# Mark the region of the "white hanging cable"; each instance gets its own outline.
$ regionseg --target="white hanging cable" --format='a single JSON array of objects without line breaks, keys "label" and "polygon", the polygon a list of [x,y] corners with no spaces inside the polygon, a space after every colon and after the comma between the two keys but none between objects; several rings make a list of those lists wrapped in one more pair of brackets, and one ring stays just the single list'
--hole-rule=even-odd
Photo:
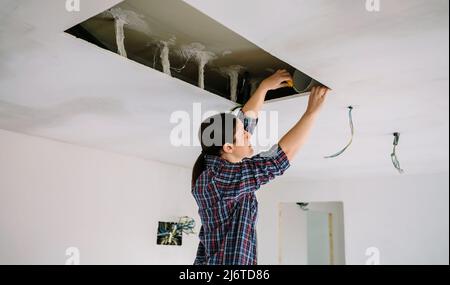
[{"label": "white hanging cable", "polygon": [[189,56],[186,60],[184,64],[180,67],[169,67],[176,72],[178,72],[178,73],[182,71],[184,69],[191,58],[193,56]]}]

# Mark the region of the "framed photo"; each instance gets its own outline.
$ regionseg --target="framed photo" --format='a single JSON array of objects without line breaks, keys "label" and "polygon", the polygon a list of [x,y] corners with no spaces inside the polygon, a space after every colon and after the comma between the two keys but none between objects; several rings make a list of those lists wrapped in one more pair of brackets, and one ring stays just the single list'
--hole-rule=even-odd
[{"label": "framed photo", "polygon": [[159,222],[158,227],[157,240],[157,244],[162,245],[172,245],[181,246],[182,244],[182,229],[179,225],[179,223],[173,222]]}]

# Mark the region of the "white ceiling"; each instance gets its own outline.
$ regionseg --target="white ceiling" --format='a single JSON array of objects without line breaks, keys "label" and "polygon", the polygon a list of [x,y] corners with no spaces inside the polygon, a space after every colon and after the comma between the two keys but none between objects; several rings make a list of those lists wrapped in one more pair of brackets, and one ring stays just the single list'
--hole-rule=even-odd
[{"label": "white ceiling", "polygon": [[[408,175],[448,171],[449,147],[448,5],[448,0],[381,0],[381,12],[367,13],[364,0],[279,0],[275,1],[199,0],[185,1],[272,54],[330,86],[333,90],[308,142],[286,175],[292,179],[331,179],[345,177],[381,175],[397,175],[390,161],[393,131],[402,133],[398,151],[400,162]],[[65,29],[77,24],[120,2],[116,0],[81,1],[81,12],[66,12],[64,0],[44,0],[36,1],[0,0],[0,128],[13,131],[165,162],[190,168],[200,149],[193,147],[174,147],[169,144],[169,135],[174,125],[169,122],[170,114],[176,110],[192,111],[192,102],[202,102],[202,110],[227,110],[232,106],[229,101],[63,33]],[[307,96],[265,104],[265,110],[279,110],[281,136],[305,111]],[[356,134],[354,143],[346,153],[337,159],[327,160],[322,157],[340,149],[347,141],[349,134],[347,112],[347,105],[355,105],[354,115]]]}]

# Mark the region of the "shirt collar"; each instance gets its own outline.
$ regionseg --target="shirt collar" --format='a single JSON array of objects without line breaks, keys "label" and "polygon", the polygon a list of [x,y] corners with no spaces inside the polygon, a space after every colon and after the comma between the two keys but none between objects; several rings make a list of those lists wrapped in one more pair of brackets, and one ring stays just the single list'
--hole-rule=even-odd
[{"label": "shirt collar", "polygon": [[211,155],[206,154],[205,157],[205,163],[207,168],[220,166],[222,164],[226,161],[219,156]]}]

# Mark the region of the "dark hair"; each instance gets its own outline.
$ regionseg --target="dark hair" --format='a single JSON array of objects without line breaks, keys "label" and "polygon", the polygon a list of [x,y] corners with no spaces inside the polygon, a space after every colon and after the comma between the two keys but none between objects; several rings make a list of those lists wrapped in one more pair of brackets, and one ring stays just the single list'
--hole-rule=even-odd
[{"label": "dark hair", "polygon": [[197,159],[194,165],[192,175],[192,185],[194,185],[199,176],[206,168],[205,159],[205,155],[221,156],[223,147],[226,143],[235,143],[235,134],[238,117],[230,113],[220,113],[204,120],[201,124],[199,132],[199,138],[202,150],[202,152]]}]

